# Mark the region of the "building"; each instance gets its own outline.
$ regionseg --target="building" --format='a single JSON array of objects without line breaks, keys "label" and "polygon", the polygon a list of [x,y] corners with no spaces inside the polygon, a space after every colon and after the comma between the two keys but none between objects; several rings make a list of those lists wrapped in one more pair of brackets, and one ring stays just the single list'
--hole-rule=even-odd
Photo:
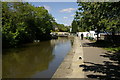
[{"label": "building", "polygon": [[[77,33],[80,38],[82,33],[84,37],[89,37],[90,38],[97,39],[97,34],[96,35],[95,31],[91,31],[87,32],[77,32]],[[100,37],[100,33],[98,36],[99,37]]]}]

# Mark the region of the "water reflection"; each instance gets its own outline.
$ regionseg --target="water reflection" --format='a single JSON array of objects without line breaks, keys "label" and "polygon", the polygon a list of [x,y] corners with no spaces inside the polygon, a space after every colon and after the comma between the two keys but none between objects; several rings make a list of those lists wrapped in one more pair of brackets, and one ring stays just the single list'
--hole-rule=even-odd
[{"label": "water reflection", "polygon": [[66,54],[67,54],[71,47],[70,41],[68,39],[64,38],[59,38],[58,40],[54,40],[48,41],[37,43],[33,43],[25,45],[24,44],[24,48],[14,49],[4,50],[3,53],[4,54],[3,57],[3,78],[23,78],[38,77],[36,78],[43,77],[51,77],[63,59]]}]

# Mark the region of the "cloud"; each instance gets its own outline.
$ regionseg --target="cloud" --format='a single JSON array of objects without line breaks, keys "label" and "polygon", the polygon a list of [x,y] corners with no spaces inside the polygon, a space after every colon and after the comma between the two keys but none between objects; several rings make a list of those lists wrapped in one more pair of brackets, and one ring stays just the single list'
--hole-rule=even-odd
[{"label": "cloud", "polygon": [[67,19],[69,17],[64,17],[62,18]]},{"label": "cloud", "polygon": [[69,12],[69,13],[77,9],[73,8],[67,8],[65,9],[60,10],[60,12]]}]

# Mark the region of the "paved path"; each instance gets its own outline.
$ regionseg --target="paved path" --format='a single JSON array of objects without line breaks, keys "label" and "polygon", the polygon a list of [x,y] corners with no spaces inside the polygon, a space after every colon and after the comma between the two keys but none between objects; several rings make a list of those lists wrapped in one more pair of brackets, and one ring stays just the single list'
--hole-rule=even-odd
[{"label": "paved path", "polygon": [[[94,64],[103,64],[104,61],[111,61],[107,58],[105,58],[100,55],[104,55],[107,51],[101,48],[91,46],[91,45],[88,44],[92,43],[88,40],[84,39],[85,40],[81,40],[82,45],[83,49],[84,56],[83,54],[84,58],[84,62],[86,62],[84,64],[88,66],[90,69],[89,65],[90,67],[91,65],[91,69],[95,69],[98,68],[99,70],[99,67],[92,67],[93,66],[97,66]],[[102,72],[98,73],[96,72],[94,73],[95,70],[90,70],[92,71],[88,71],[84,72],[85,78],[87,78],[87,75],[91,75],[89,74],[96,75],[105,75],[100,73]]]},{"label": "paved path", "polygon": [[107,59],[106,59],[100,56],[100,55],[104,55],[102,54],[106,53],[106,50],[105,50],[101,48],[95,47],[88,45],[88,43],[92,43],[90,41],[85,39],[86,40],[81,40],[82,45],[83,49],[84,57],[84,62],[88,62],[87,61],[91,62],[95,63],[93,62],[98,63],[103,63],[104,60],[109,60]]},{"label": "paved path", "polygon": [[[73,47],[69,54],[66,56],[64,60],[59,67],[55,73],[52,78],[84,78],[84,72],[81,70],[84,68],[81,67],[80,69],[79,65],[82,64],[83,64],[83,50],[81,46],[80,47],[81,42],[80,44],[80,39],[77,37],[75,37],[74,40]],[[79,59],[79,57],[82,57],[82,59]]]},{"label": "paved path", "polygon": [[[93,65],[93,63],[96,64],[102,64],[104,60],[105,61],[109,61],[109,59],[101,57],[100,55],[103,55],[106,51],[100,48],[94,47],[87,44],[92,42],[88,41],[89,40],[80,40],[80,38],[79,37],[75,37],[72,50],[70,52],[65,58],[64,60],[55,73],[52,78],[87,78],[87,75],[92,74],[99,75],[103,75],[100,73],[95,73],[91,71],[85,72],[83,71],[83,67],[80,67],[80,65]],[[83,59],[79,59],[80,56]],[[91,64],[88,64],[89,63]]]}]

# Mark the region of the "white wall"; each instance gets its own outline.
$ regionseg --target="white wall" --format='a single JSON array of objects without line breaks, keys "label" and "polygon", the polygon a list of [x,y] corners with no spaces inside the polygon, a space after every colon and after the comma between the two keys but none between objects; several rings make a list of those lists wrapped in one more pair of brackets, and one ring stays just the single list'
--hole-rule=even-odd
[{"label": "white wall", "polygon": [[[77,32],[77,33],[80,38],[82,33],[83,33],[84,37],[93,37],[95,40],[97,37],[97,36],[95,32],[96,31],[88,31],[90,32]],[[100,33],[98,36],[100,37]]]},{"label": "white wall", "polygon": [[78,36],[82,37],[81,36],[82,33],[83,33],[83,36],[86,37],[88,36],[86,35],[90,32],[81,32],[77,32]]}]

